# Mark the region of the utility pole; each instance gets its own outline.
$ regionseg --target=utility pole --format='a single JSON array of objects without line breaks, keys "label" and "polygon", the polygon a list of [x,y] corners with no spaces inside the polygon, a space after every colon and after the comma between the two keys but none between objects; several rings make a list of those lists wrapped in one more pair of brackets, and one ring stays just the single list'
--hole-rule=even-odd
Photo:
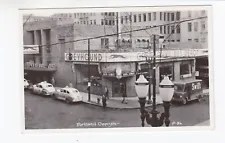
[{"label": "utility pole", "polygon": [[90,39],[88,39],[88,100],[90,103],[91,99],[90,92],[91,88],[90,75]]},{"label": "utility pole", "polygon": [[132,47],[132,12],[130,12],[129,21],[130,19],[130,41]]},{"label": "utility pole", "polygon": [[118,35],[119,31],[119,21],[118,12],[116,12],[116,21],[117,35],[117,44],[116,42],[118,48],[119,45],[119,33]]},{"label": "utility pole", "polygon": [[151,87],[152,73],[152,58],[150,56],[151,56],[150,52],[151,54],[150,41],[149,39],[148,46],[149,52],[149,56],[147,58],[148,58],[147,61],[148,59],[147,63],[148,61],[149,75],[149,88],[148,99],[147,104],[151,104]]},{"label": "utility pole", "polygon": [[[153,111],[156,111],[156,79],[155,75],[156,69],[156,41],[155,43],[156,39],[156,35],[153,35]],[[157,117],[157,114],[154,115]]]}]

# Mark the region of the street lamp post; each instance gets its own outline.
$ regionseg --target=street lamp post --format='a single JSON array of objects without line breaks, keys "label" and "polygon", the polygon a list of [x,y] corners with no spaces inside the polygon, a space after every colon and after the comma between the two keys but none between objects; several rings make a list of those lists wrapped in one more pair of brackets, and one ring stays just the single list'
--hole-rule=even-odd
[{"label": "street lamp post", "polygon": [[153,102],[152,106],[153,108],[149,114],[145,109],[146,97],[148,93],[149,86],[149,82],[145,79],[143,75],[140,75],[140,76],[135,83],[135,89],[139,99],[141,116],[142,126],[143,128],[145,124],[145,119],[147,123],[153,127],[159,127],[163,125],[165,121],[165,125],[168,127],[170,123],[169,116],[170,102],[172,98],[174,91],[174,85],[169,79],[166,75],[160,84],[159,89],[160,95],[163,101],[164,111],[158,119],[158,116],[156,116],[160,113],[156,110],[156,80],[155,76],[156,64],[156,50],[155,35],[153,35],[153,79],[152,78],[153,86]]}]

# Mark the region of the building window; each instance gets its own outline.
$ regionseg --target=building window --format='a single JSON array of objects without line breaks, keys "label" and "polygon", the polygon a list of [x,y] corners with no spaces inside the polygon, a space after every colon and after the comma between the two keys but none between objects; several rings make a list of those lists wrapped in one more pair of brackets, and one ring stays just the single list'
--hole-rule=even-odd
[{"label": "building window", "polygon": [[[92,24],[92,20],[90,20],[91,25]],[[103,23],[103,20],[102,21]],[[103,25],[103,24],[102,23],[102,25]]]},{"label": "building window", "polygon": [[193,39],[188,39],[188,42],[191,42],[192,40]]},{"label": "building window", "polygon": [[166,34],[166,26],[164,24],[164,34]]},{"label": "building window", "polygon": [[187,64],[182,63],[181,65],[180,63],[180,75],[183,75],[191,73],[190,72],[190,68],[189,64],[185,63]]},{"label": "building window", "polygon": [[180,12],[176,12],[176,20],[180,20]]},{"label": "building window", "polygon": [[101,25],[104,25],[104,21],[105,20],[101,19]]},{"label": "building window", "polygon": [[166,21],[166,13],[164,13],[164,21]]},{"label": "building window", "polygon": [[162,20],[162,12],[160,12],[160,20]]},{"label": "building window", "polygon": [[115,25],[115,21],[113,19],[112,21],[112,25]]},{"label": "building window", "polygon": [[121,17],[121,24],[123,24],[123,17]]},{"label": "building window", "polygon": [[108,25],[108,21],[106,19],[105,21],[105,25]]},{"label": "building window", "polygon": [[111,25],[112,24],[110,19],[109,21],[109,25]]},{"label": "building window", "polygon": [[170,21],[170,13],[167,13],[167,21]]},{"label": "building window", "polygon": [[86,24],[86,21],[84,21],[84,24]]},{"label": "building window", "polygon": [[105,16],[107,16],[107,12],[105,12]]},{"label": "building window", "polygon": [[167,28],[169,29],[167,29],[167,33],[170,34],[170,26],[169,24]]},{"label": "building window", "polygon": [[151,13],[148,13],[148,20],[151,21]]},{"label": "building window", "polygon": [[198,31],[198,22],[194,22],[194,31]]},{"label": "building window", "polygon": [[191,15],[191,11],[188,11],[188,16],[190,19]]},{"label": "building window", "polygon": [[206,13],[206,11],[204,10],[203,11],[202,9],[201,14],[203,17]]},{"label": "building window", "polygon": [[170,80],[172,78],[173,81],[173,66],[171,65],[163,65],[165,66],[161,66],[160,65],[159,70],[160,81],[163,80],[164,76],[169,76]]},{"label": "building window", "polygon": [[111,12],[109,12],[109,16],[111,16]]},{"label": "building window", "polygon": [[171,40],[171,42],[175,42],[175,40]]},{"label": "building window", "polygon": [[206,27],[205,24],[205,22],[203,20],[201,23],[202,31],[204,31]]},{"label": "building window", "polygon": [[153,12],[153,15],[155,21],[156,19],[156,12]]},{"label": "building window", "polygon": [[171,21],[172,21],[176,20],[174,18],[174,13],[171,13]]},{"label": "building window", "polygon": [[136,24],[136,15],[134,15],[134,21]]},{"label": "building window", "polygon": [[112,12],[112,16],[114,16],[114,12]]},{"label": "building window", "polygon": [[128,17],[126,15],[125,17],[125,23],[129,22],[128,21]]},{"label": "building window", "polygon": [[104,48],[109,48],[109,38],[101,38],[101,47]]},{"label": "building window", "polygon": [[132,18],[130,14],[129,17],[129,21],[132,22]]},{"label": "building window", "polygon": [[188,23],[188,32],[191,32],[192,30],[192,23]]},{"label": "building window", "polygon": [[94,20],[94,24],[96,25],[96,20]]},{"label": "building window", "polygon": [[180,33],[180,25],[177,25],[177,29],[176,27],[177,30],[177,33]]},{"label": "building window", "polygon": [[180,42],[180,40],[177,40],[177,42]]},{"label": "building window", "polygon": [[139,14],[139,22],[141,22],[141,14]]},{"label": "building window", "polygon": [[162,26],[160,26],[160,34],[162,34]]},{"label": "building window", "polygon": [[198,40],[196,37],[195,42],[199,42],[199,38]]},{"label": "building window", "polygon": [[171,26],[171,33],[175,34],[174,33],[175,27],[173,26]]},{"label": "building window", "polygon": [[143,14],[143,21],[146,21],[146,14]]}]

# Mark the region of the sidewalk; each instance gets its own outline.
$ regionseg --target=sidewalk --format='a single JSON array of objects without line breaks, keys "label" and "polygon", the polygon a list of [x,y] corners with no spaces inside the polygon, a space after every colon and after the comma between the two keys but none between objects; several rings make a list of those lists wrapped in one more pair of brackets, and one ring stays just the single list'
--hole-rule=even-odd
[{"label": "sidewalk", "polygon": [[[108,108],[119,109],[139,109],[140,107],[140,105],[138,101],[138,97],[127,97],[128,104],[127,102],[127,104],[121,103],[122,99],[122,97],[111,97],[111,98],[107,100],[107,106]],[[79,93],[83,96],[83,102],[86,103],[98,106],[99,106],[103,107],[102,106],[101,100],[100,99],[100,104],[97,103],[97,98],[98,98],[102,99],[100,98],[102,97],[97,95],[91,94],[91,100],[89,103],[88,98],[88,94],[83,92],[82,92]],[[158,104],[162,104],[162,99],[157,94],[156,101],[157,106]],[[146,104],[146,107],[148,107],[152,105],[153,104]]]},{"label": "sidewalk", "polygon": [[[111,98],[107,100],[107,108],[120,109],[139,109],[140,107],[140,105],[138,101],[138,97],[128,97],[126,98],[128,102],[127,104],[121,103],[122,99],[122,97],[109,97]],[[83,98],[83,102],[89,104],[97,106],[101,106],[102,108],[101,96],[97,95],[91,94],[91,100],[89,103],[88,98],[88,93],[80,92],[80,94],[81,94]],[[156,95],[156,104],[159,105],[163,103],[161,97],[158,95]],[[204,95],[208,95],[209,90],[208,89],[204,89],[206,90],[203,90]],[[146,102],[145,106],[148,107],[152,106],[152,104],[147,104]],[[100,98],[100,103],[98,104],[97,102],[97,98]],[[58,88],[57,86],[56,88]]]}]

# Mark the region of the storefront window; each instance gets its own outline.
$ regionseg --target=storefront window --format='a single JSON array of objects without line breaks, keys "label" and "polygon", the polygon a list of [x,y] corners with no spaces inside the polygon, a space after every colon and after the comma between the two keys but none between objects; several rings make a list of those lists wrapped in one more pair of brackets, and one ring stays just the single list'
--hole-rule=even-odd
[{"label": "storefront window", "polygon": [[164,76],[169,76],[169,77],[172,81],[174,79],[173,74],[173,66],[164,66],[160,67],[159,71],[160,69],[160,75],[159,73],[160,77],[160,81],[163,80]]},{"label": "storefront window", "polygon": [[190,72],[189,64],[187,63],[185,64],[181,64],[180,67],[180,75],[183,75],[191,73]]}]

